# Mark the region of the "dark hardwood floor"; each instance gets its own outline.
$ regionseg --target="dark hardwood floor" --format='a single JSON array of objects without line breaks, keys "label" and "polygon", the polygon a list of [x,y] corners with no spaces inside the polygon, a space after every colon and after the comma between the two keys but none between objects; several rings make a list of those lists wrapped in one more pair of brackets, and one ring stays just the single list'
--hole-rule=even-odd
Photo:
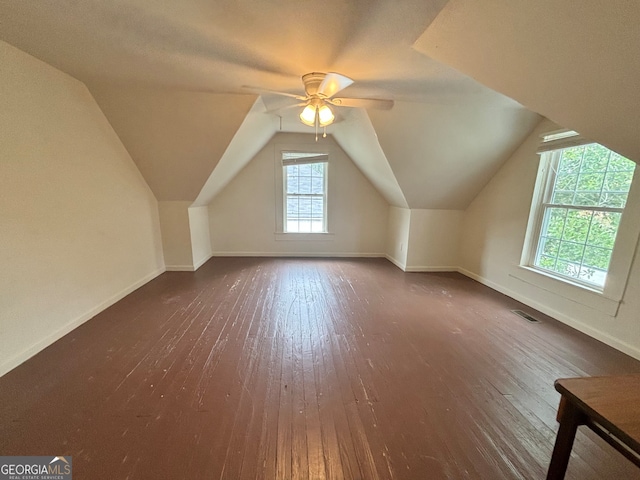
[{"label": "dark hardwood floor", "polygon": [[[0,455],[72,455],[75,479],[528,479],[544,479],[557,429],[555,417],[559,399],[552,382],[559,377],[640,372],[640,363],[590,338],[458,274],[404,273],[385,260],[213,258],[196,273],[165,273],[82,326],[0,379]],[[566,478],[573,479],[640,479],[640,471],[596,436],[580,428]],[[516,307],[535,314],[542,322],[533,325],[509,312]]]}]

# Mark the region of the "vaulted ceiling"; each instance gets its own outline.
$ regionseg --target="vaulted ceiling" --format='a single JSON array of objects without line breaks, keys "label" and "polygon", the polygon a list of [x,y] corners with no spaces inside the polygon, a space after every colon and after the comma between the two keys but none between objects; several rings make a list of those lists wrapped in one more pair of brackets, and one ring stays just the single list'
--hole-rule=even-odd
[{"label": "vaulted ceiling", "polygon": [[416,43],[416,49],[463,72],[489,87],[516,99],[524,105],[563,126],[580,132],[584,136],[604,145],[640,163],[640,2],[631,0],[539,0],[533,1],[493,0],[489,2],[474,0],[451,0]]},{"label": "vaulted ceiling", "polygon": [[[87,85],[159,200],[187,200],[206,205],[277,131],[314,131],[297,121],[297,108],[266,113],[279,99],[271,95],[258,96],[244,85],[302,94],[301,75],[311,71],[337,71],[356,80],[343,93],[347,96],[393,99],[397,103],[390,112],[340,108],[339,121],[327,130],[391,204],[416,208],[464,208],[541,119],[532,109],[572,128],[583,126],[595,140],[603,126],[577,119],[597,109],[609,123],[606,132],[613,148],[618,141],[631,153],[627,133],[617,134],[614,108],[623,109],[626,121],[630,111],[618,102],[630,82],[638,78],[638,60],[618,51],[613,78],[636,72],[606,93],[613,93],[609,110],[604,99],[591,108],[573,105],[568,115],[557,111],[577,100],[573,94],[563,97],[566,81],[556,88],[548,81],[560,66],[553,62],[543,76],[545,90],[536,84],[533,72],[548,51],[548,41],[535,43],[537,17],[559,31],[556,18],[524,2],[453,0],[370,1],[246,0],[227,2],[212,0],[56,0],[23,0],[0,3],[0,38],[83,81]],[[602,13],[594,0],[586,0],[588,14],[581,13],[580,21],[592,20]],[[581,65],[609,52],[590,51],[574,61]],[[622,35],[638,44],[637,33],[624,33],[635,24],[622,22]],[[543,0],[549,10],[558,3],[568,5],[576,2]],[[583,78],[584,93],[593,93],[589,78]],[[530,109],[487,87],[501,91],[526,104]],[[612,14],[607,12],[604,27],[611,29]],[[588,50],[590,39],[582,36],[579,43]],[[596,45],[610,46],[599,33]],[[577,47],[563,50],[563,55],[575,54]]]}]

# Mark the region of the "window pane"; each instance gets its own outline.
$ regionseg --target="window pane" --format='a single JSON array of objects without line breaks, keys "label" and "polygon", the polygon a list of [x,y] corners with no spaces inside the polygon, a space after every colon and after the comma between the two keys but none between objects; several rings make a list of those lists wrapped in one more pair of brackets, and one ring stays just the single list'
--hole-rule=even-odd
[{"label": "window pane", "polygon": [[584,148],[583,163],[581,169],[584,172],[603,172],[606,170],[610,155],[610,151],[606,148],[597,144],[592,144],[577,148]]},{"label": "window pane", "polygon": [[621,214],[617,212],[595,212],[593,217],[587,241],[587,245],[605,248],[612,250],[614,245]]},{"label": "window pane", "polygon": [[558,260],[555,267],[554,271],[563,275],[574,278],[578,278],[580,271],[580,265],[562,260]]},{"label": "window pane", "polygon": [[555,266],[557,259],[556,257],[550,257],[542,255],[539,260],[538,265],[539,266],[550,270],[554,270]]},{"label": "window pane", "polygon": [[311,216],[311,198],[307,197],[299,197],[299,206],[298,217],[301,219],[309,219]]},{"label": "window pane", "polygon": [[603,248],[587,246],[585,250],[584,258],[582,263],[587,266],[594,267],[604,270],[607,270],[610,261],[612,250]]},{"label": "window pane", "polygon": [[580,280],[600,286],[604,286],[606,279],[607,271],[594,268],[583,265],[580,269],[580,272],[578,276]]},{"label": "window pane", "polygon": [[625,207],[627,198],[627,194],[611,193],[605,192],[601,195],[600,202],[600,206],[604,207],[621,208]]},{"label": "window pane", "polygon": [[572,174],[576,174],[579,172],[582,160],[583,153],[584,151],[584,147],[576,147],[563,150],[561,159],[558,170],[559,173]]},{"label": "window pane", "polygon": [[312,168],[311,164],[305,164],[301,165],[298,165],[299,171],[299,175],[304,176],[311,176]]},{"label": "window pane", "polygon": [[312,201],[312,216],[317,219],[322,219],[324,216],[324,202],[323,198],[313,198]]},{"label": "window pane", "polygon": [[298,187],[298,193],[303,194],[311,194],[311,177],[305,176],[300,176],[298,182],[299,180]]},{"label": "window pane", "polygon": [[297,193],[298,191],[298,176],[288,175],[287,178],[287,193]]},{"label": "window pane", "polygon": [[312,177],[311,182],[311,193],[314,194],[323,194],[324,192],[324,179],[321,177]]},{"label": "window pane", "polygon": [[583,244],[578,244],[571,242],[566,242],[562,241],[560,245],[558,257],[560,260],[564,260],[570,262],[580,263],[582,259],[584,252],[585,248]]},{"label": "window pane", "polygon": [[571,192],[554,192],[553,198],[552,199],[552,203],[567,205],[569,205],[573,204],[574,191],[569,191]]},{"label": "window pane", "polygon": [[541,240],[542,245],[541,250],[541,254],[545,256],[550,257],[554,259],[558,256],[559,251],[560,241],[556,239],[546,237],[542,237]]},{"label": "window pane", "polygon": [[324,176],[325,163],[314,163],[316,164],[311,164],[312,170],[312,174],[315,176]]},{"label": "window pane", "polygon": [[573,203],[574,205],[587,206],[594,205],[598,205],[600,200],[601,196],[600,192],[577,192]]},{"label": "window pane", "polygon": [[547,210],[547,214],[545,217],[543,231],[542,235],[561,240],[566,217],[567,209],[559,208],[551,208]]},{"label": "window pane", "polygon": [[620,155],[614,152],[612,152],[609,164],[609,170],[616,171],[623,171],[634,170],[634,165],[631,161]]},{"label": "window pane", "polygon": [[296,220],[287,220],[286,227],[286,232],[296,233],[300,232],[299,227],[299,222]]},{"label": "window pane", "polygon": [[568,210],[567,212],[566,219],[562,236],[562,239],[574,242],[585,243],[586,241],[589,230],[589,226],[591,222],[592,212],[588,210]]},{"label": "window pane", "polygon": [[577,190],[580,191],[597,192],[599,193],[602,188],[605,176],[604,173],[583,173],[578,177]]},{"label": "window pane", "polygon": [[287,205],[286,210],[287,214],[287,218],[297,218],[298,214],[298,197],[292,197],[288,196],[287,199]]},{"label": "window pane", "polygon": [[578,174],[569,173],[564,174],[559,174],[557,177],[554,191],[573,191],[576,189],[576,185],[578,178]]},{"label": "window pane", "polygon": [[605,183],[604,190],[612,192],[628,192],[630,188],[633,176],[633,171],[613,171],[607,173]]}]

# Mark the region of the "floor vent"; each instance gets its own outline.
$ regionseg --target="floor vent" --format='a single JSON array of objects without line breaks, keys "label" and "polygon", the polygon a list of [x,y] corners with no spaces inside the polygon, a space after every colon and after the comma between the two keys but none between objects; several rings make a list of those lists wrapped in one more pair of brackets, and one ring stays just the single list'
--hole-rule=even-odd
[{"label": "floor vent", "polygon": [[540,320],[539,320],[531,315],[521,310],[511,310],[513,313],[523,318],[529,322],[532,323],[540,323]]}]

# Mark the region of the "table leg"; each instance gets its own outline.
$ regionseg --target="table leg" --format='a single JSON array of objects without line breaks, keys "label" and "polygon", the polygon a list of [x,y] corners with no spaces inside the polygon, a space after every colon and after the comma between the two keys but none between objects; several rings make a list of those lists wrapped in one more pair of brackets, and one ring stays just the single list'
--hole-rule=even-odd
[{"label": "table leg", "polygon": [[584,423],[585,419],[584,415],[573,403],[569,401],[563,395],[558,410],[558,420],[560,423],[553,452],[546,479],[549,480],[560,480],[564,479],[570,456],[576,432],[578,426]]}]

